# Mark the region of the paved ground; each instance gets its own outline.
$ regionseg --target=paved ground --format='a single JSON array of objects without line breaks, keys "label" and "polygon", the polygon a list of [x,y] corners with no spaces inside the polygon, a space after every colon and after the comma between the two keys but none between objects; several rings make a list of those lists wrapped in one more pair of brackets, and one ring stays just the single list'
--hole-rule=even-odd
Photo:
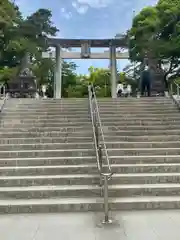
[{"label": "paved ground", "polygon": [[139,212],[121,212],[113,213],[114,217],[117,221],[115,225],[111,227],[101,228],[97,227],[97,224],[102,215],[98,213],[72,214],[67,213],[67,214],[21,215],[0,215],[0,239],[3,240],[69,240],[133,240],[178,240],[180,237],[180,211],[141,211]]}]

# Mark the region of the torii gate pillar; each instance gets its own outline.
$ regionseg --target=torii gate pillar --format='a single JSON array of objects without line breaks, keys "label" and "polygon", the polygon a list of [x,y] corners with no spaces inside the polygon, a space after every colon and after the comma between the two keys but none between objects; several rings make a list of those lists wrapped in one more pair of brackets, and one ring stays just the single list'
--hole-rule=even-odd
[{"label": "torii gate pillar", "polygon": [[117,98],[116,90],[117,84],[117,69],[116,54],[116,46],[111,45],[110,48],[110,63],[111,79],[111,97],[113,98]]},{"label": "torii gate pillar", "polygon": [[57,45],[55,49],[55,54],[56,60],[55,67],[54,84],[54,98],[57,99],[61,99],[62,97],[62,64],[61,49],[60,45]]}]

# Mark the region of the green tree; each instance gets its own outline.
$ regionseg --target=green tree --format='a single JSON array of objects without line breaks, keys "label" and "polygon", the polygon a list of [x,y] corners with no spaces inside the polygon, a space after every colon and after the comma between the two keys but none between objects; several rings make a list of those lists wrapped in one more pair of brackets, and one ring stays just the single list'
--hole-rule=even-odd
[{"label": "green tree", "polygon": [[[42,52],[48,48],[48,41],[47,43],[48,36],[55,36],[58,30],[53,24],[51,20],[52,15],[50,10],[46,9],[40,9],[31,15],[24,19],[17,6],[7,0],[3,0],[0,4],[0,11],[1,15],[0,22],[0,61],[1,79],[3,79],[3,71],[7,77],[6,71],[8,71],[13,73],[17,75],[23,66],[24,58],[26,55],[26,53],[30,53],[32,59],[34,64],[44,71],[41,77],[46,74],[45,68],[41,65],[48,63],[41,58]],[[12,78],[16,76],[8,75]],[[11,68],[16,69],[11,71]],[[39,73],[38,76],[39,79]]]},{"label": "green tree", "polygon": [[132,27],[128,33],[129,37],[129,47],[130,59],[133,61],[143,61],[144,57],[147,55],[151,55],[151,57],[156,54],[156,46],[155,42],[158,29],[159,25],[158,10],[154,7],[145,7],[133,20],[133,22]]},{"label": "green tree", "polygon": [[97,96],[102,97],[109,97],[111,93],[110,88],[110,70],[105,68],[94,68],[92,65],[89,69],[89,79],[88,81],[93,83],[97,90]]},{"label": "green tree", "polygon": [[180,53],[180,16],[180,2],[176,0],[168,1],[170,0],[160,0],[156,6],[152,7],[145,8],[134,18],[133,22],[132,27],[129,32],[129,37],[130,59],[133,61],[138,61],[143,62],[143,59],[146,57],[154,60],[152,61],[157,61],[158,67],[162,68],[162,65],[165,61],[169,63],[169,68],[166,69],[166,74],[170,73],[179,65]]},{"label": "green tree", "polygon": [[[36,61],[33,66],[33,72],[37,79],[38,90],[39,89],[40,90],[42,85],[47,85],[47,92],[49,97],[53,97],[54,79],[54,70],[55,64],[54,60],[50,59],[43,59]],[[78,82],[76,73],[75,72],[77,65],[72,62],[67,62],[63,61],[62,64],[62,93],[63,97],[67,97],[69,96],[69,92],[68,94],[69,89],[74,88]]]}]

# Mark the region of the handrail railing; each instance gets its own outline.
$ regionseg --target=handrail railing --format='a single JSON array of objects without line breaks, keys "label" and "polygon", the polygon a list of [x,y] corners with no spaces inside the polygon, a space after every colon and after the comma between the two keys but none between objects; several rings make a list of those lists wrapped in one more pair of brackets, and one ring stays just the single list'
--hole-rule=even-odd
[{"label": "handrail railing", "polygon": [[175,81],[173,81],[170,85],[170,93],[173,97],[173,95],[177,95],[177,100],[180,96],[180,85]]},{"label": "handrail railing", "polygon": [[[94,142],[98,169],[100,176],[100,186],[104,186],[104,190],[103,195],[104,193],[104,211],[105,217],[103,223],[107,224],[112,222],[109,218],[109,212],[108,191],[108,182],[113,174],[110,163],[107,148],[105,143],[105,139],[101,121],[100,116],[99,109],[96,96],[95,90],[93,85],[89,85],[88,87],[89,105],[91,120],[93,132]],[[105,157],[105,162],[103,162],[103,151],[104,149]],[[106,167],[104,169],[103,165],[104,166]],[[101,136],[101,140],[100,142],[100,138]]]}]

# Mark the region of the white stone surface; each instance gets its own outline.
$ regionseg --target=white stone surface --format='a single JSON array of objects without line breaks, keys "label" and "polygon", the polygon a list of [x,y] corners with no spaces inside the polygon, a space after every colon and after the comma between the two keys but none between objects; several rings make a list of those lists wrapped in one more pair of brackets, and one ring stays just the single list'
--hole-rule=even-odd
[{"label": "white stone surface", "polygon": [[153,211],[113,212],[113,217],[116,221],[115,225],[99,228],[97,225],[103,217],[102,213],[82,213],[50,214],[14,215],[0,215],[0,227],[1,239],[12,240],[16,239],[21,240],[57,240],[61,239],[70,240],[79,240],[83,239],[90,240],[171,240],[175,240],[179,239],[180,233],[180,210],[168,210],[164,211]]}]

